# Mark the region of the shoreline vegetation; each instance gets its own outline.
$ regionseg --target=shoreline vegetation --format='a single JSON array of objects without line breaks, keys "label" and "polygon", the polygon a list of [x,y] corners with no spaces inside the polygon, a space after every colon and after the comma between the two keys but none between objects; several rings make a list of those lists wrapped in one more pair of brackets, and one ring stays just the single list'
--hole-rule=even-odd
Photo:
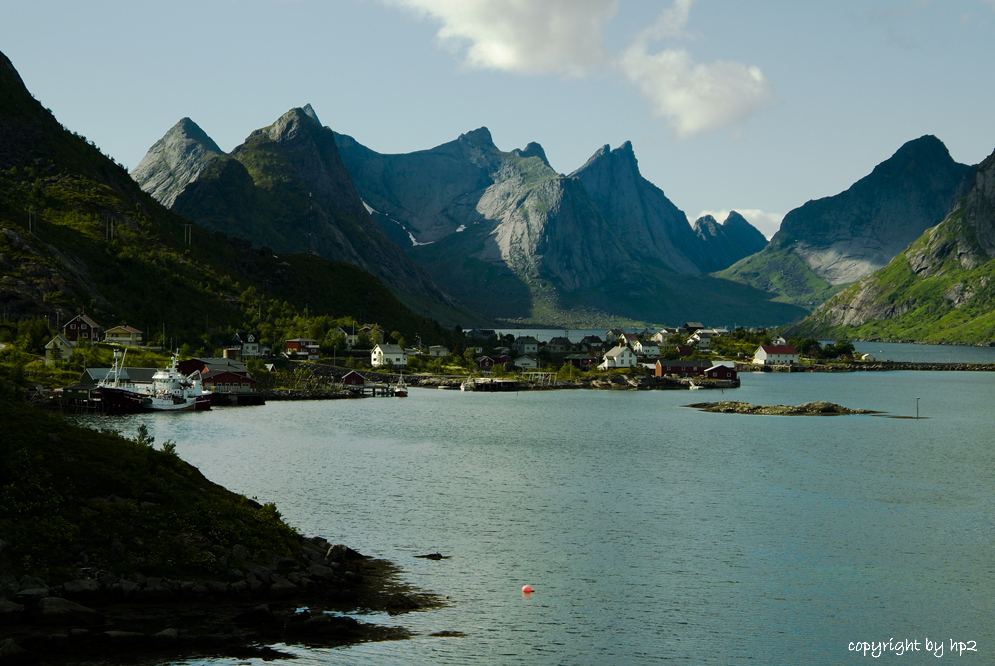
[{"label": "shoreline vegetation", "polygon": [[364,641],[404,639],[411,635],[407,629],[360,621],[351,616],[376,612],[393,615],[442,606],[442,598],[406,585],[396,564],[366,556],[321,537],[305,537],[284,522],[276,507],[233,493],[212,482],[177,456],[169,441],[157,448],[146,433],[131,441],[109,431],[88,430],[28,405],[14,387],[0,383],[0,419],[11,436],[0,441],[0,663],[77,662],[93,659],[132,662],[139,655],[153,660],[216,656],[269,659],[288,656],[265,646],[275,644],[341,645]]}]

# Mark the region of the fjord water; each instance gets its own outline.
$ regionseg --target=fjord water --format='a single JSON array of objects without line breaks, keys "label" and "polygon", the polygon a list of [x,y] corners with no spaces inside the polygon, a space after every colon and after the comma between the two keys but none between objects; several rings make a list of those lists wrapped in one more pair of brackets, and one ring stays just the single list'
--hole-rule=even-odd
[{"label": "fjord water", "polygon": [[[158,440],[175,439],[178,453],[211,479],[235,491],[276,503],[288,521],[307,535],[317,534],[400,564],[409,583],[450,597],[445,609],[363,619],[408,627],[418,634],[411,640],[330,649],[288,648],[306,664],[649,664],[672,661],[694,664],[837,664],[873,660],[848,650],[850,642],[919,640],[920,650],[881,658],[911,665],[937,662],[925,641],[944,641],[943,659],[990,664],[995,648],[992,600],[995,596],[995,463],[991,432],[995,417],[995,375],[987,373],[894,372],[839,374],[746,374],[738,391],[563,391],[481,394],[412,389],[410,398],[286,403],[181,415],[149,415],[122,422],[128,429],[147,422]],[[710,414],[682,407],[690,401],[722,399],[785,405],[820,399],[914,418],[918,402],[921,420],[878,417],[775,417]],[[977,652],[950,655],[949,641],[976,641]],[[413,556],[437,551],[452,558],[435,562]],[[462,631],[463,637],[431,637],[431,632]],[[528,598],[519,591],[526,583],[537,589]]]}]

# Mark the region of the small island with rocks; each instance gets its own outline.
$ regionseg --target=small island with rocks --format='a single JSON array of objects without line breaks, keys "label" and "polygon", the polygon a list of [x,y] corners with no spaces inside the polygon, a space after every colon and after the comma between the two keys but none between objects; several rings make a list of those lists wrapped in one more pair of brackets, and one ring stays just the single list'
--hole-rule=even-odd
[{"label": "small island with rocks", "polygon": [[883,412],[871,410],[847,408],[837,404],[825,401],[817,401],[805,403],[797,406],[783,405],[759,405],[738,401],[720,401],[689,404],[684,406],[708,412],[723,413],[768,415],[783,416],[829,416],[867,414],[882,414]]}]

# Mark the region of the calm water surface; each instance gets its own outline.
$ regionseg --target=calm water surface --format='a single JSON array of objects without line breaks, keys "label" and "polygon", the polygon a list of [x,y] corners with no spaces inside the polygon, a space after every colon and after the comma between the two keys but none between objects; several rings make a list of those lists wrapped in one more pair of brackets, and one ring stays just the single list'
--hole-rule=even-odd
[{"label": "calm water surface", "polygon": [[[294,649],[303,664],[748,664],[937,663],[924,641],[944,640],[944,659],[979,664],[995,661],[995,550],[995,467],[991,435],[995,414],[995,376],[989,373],[745,374],[742,388],[719,393],[571,391],[479,394],[413,389],[408,399],[273,403],[256,408],[220,408],[208,413],[142,416],[119,421],[127,430],[148,422],[159,442],[172,437],[180,455],[212,479],[235,491],[276,503],[286,518],[304,533],[320,535],[401,564],[410,582],[451,598],[445,609],[369,620],[405,625],[419,634],[412,640],[325,650]],[[797,403],[818,399],[914,417],[917,396],[923,420],[870,417],[771,417],[707,414],[680,406],[694,400],[735,399],[758,403]],[[918,638],[922,651],[873,659],[847,651],[850,641],[885,641]],[[977,642],[978,652],[950,655],[949,640]],[[440,562],[412,556],[437,550],[453,557]],[[441,629],[465,632],[462,638],[428,637]],[[538,590],[529,598],[519,592],[526,582]]]}]

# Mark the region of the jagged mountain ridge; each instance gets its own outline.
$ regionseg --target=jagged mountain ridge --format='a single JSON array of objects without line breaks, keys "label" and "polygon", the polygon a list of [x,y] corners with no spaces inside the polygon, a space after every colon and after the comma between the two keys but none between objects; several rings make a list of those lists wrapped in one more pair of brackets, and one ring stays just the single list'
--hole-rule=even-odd
[{"label": "jagged mountain ridge", "polygon": [[693,226],[694,233],[703,240],[714,238],[723,237],[725,242],[708,244],[710,251],[706,253],[702,260],[706,271],[711,272],[721,270],[730,266],[737,261],[764,249],[768,242],[761,232],[754,227],[736,211],[731,211],[722,224],[718,223],[712,215],[706,215],[697,219]]},{"label": "jagged mountain ridge", "polygon": [[966,193],[975,168],[955,162],[942,142],[934,136],[927,135],[905,143],[898,151],[845,191],[833,196],[807,202],[786,215],[779,230],[765,249],[722,272],[722,276],[780,294],[786,300],[793,302],[820,301],[837,287],[854,281],[882,267],[927,229],[941,221],[954,202]]},{"label": "jagged mountain ridge", "polygon": [[[381,278],[407,304],[427,312],[451,310],[455,306],[450,297],[437,287],[426,273],[398,249],[372,221],[347,172],[330,129],[322,127],[311,106],[289,110],[270,126],[252,132],[245,141],[228,154],[213,155],[188,147],[204,145],[205,141],[160,140],[141,162],[147,165],[173,165],[171,179],[164,176],[163,170],[136,169],[135,178],[145,190],[162,197],[163,203],[173,197],[171,208],[208,229],[246,238],[279,252],[312,252],[326,258],[350,263]],[[170,182],[170,188],[156,188],[159,182]]]},{"label": "jagged mountain ridge", "polygon": [[[495,146],[487,128],[480,128],[436,148],[399,155],[377,154],[348,135],[336,134],[340,152],[360,193],[383,230],[461,300],[498,317],[520,317],[529,300],[543,298],[536,291],[554,289],[561,296],[584,290],[617,292],[648,299],[661,288],[659,272],[698,275],[754,252],[756,237],[765,245],[762,234],[733,233],[744,219],[735,220],[727,233],[696,234],[681,211],[656,187],[642,177],[630,142],[612,151],[605,145],[580,168],[566,177],[553,170],[538,142],[506,153]],[[516,295],[511,299],[520,309],[508,308],[494,299],[495,285]]]},{"label": "jagged mountain ridge", "polygon": [[670,201],[661,190],[641,176],[631,143],[627,141],[613,151],[606,145],[601,148],[582,166],[569,176],[579,179],[589,196],[632,253],[645,260],[659,262],[679,273],[695,274],[705,271],[703,258],[711,241],[719,239],[697,237],[688,222],[687,216]]},{"label": "jagged mountain ridge", "polygon": [[[350,317],[363,313],[387,327],[444,340],[442,327],[407,310],[377,278],[351,265],[298,255],[271,256],[238,239],[225,239],[198,228],[145,193],[123,168],[80,136],[70,132],[30,94],[9,60],[0,52],[0,306],[9,321],[42,316],[56,326],[82,311],[106,326],[124,322],[145,330],[148,339],[164,329],[176,344],[202,344],[211,349],[230,340],[232,330],[246,330],[252,317],[244,308],[243,297],[248,293],[277,305],[280,317],[303,311]],[[300,286],[307,282],[314,286],[307,300]]]},{"label": "jagged mountain ridge", "polygon": [[987,344],[995,340],[995,156],[995,152],[978,166],[969,191],[953,208],[940,224],[929,229],[885,267],[861,279],[821,306],[790,331],[806,335],[839,334],[862,337],[940,342]]}]

